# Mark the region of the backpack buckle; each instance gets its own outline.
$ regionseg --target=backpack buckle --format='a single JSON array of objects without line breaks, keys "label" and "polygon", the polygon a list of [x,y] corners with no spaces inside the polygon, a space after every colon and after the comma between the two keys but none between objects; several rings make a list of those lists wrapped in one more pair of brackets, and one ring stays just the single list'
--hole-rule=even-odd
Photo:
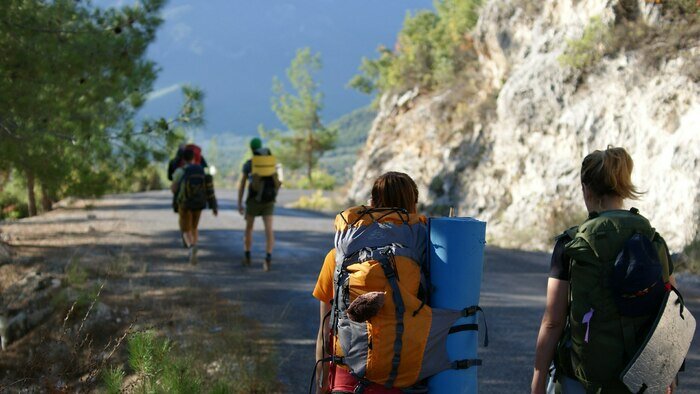
[{"label": "backpack buckle", "polygon": [[464,359],[462,360],[457,360],[452,362],[451,364],[451,368],[456,370],[463,369],[467,369],[473,366],[481,366],[482,364],[482,360],[480,359]]}]

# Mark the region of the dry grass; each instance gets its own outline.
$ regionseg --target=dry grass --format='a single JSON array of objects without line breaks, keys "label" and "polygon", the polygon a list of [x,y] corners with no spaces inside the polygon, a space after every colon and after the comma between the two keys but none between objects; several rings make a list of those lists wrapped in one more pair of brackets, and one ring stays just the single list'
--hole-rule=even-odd
[{"label": "dry grass", "polygon": [[[131,338],[147,330],[153,330],[159,338],[167,340],[171,347],[160,378],[171,381],[160,392],[172,392],[182,388],[205,392],[247,393],[280,391],[276,378],[277,372],[270,347],[259,337],[255,323],[242,317],[238,309],[187,274],[167,278],[148,271],[152,260],[144,258],[141,248],[147,246],[130,241],[120,222],[101,215],[99,219],[91,218],[79,208],[65,208],[64,212],[53,212],[33,222],[14,223],[3,227],[13,248],[14,261],[0,266],[0,292],[33,270],[61,278],[64,286],[51,300],[55,313],[23,337],[11,343],[0,359],[0,392],[13,392],[21,389],[30,392],[144,392],[139,372],[130,366],[128,345]],[[107,233],[110,241],[102,247]],[[188,373],[180,374],[186,366]]]}]

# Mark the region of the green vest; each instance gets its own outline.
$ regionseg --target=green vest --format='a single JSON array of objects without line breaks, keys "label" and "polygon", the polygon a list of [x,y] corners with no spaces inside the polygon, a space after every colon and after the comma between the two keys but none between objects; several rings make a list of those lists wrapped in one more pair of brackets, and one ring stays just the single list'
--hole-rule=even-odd
[{"label": "green vest", "polygon": [[668,282],[669,268],[666,243],[645,218],[643,218],[634,207],[631,211],[621,210],[605,211],[589,219],[577,228],[566,231],[574,239],[565,245],[565,254],[571,258],[568,324],[570,329],[570,344],[563,355],[568,365],[568,373],[584,384],[588,393],[628,393],[627,389],[620,380],[619,375],[638,349],[646,335],[655,315],[632,318],[620,316],[614,300],[611,286],[612,274],[615,260],[627,240],[637,233],[643,234],[652,241],[658,253],[662,268],[664,281]]}]

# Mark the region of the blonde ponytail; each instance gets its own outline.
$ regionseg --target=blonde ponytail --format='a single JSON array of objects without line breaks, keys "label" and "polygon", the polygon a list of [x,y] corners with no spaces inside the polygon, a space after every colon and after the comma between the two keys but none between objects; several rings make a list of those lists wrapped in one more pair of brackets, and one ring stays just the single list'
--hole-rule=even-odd
[{"label": "blonde ponytail", "polygon": [[641,193],[632,182],[631,177],[634,164],[631,157],[624,148],[608,146],[605,151],[596,150],[585,157],[582,164],[581,173],[581,181],[594,192],[597,196],[614,195],[627,199],[638,199]]}]

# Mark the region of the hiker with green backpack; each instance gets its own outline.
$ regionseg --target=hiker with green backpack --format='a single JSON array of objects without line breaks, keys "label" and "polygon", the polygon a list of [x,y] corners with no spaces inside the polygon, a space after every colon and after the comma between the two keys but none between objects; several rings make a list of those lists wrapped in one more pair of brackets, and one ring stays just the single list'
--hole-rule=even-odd
[{"label": "hiker with green backpack", "polygon": [[[566,231],[557,238],[552,257],[547,289],[546,307],[537,339],[535,363],[531,387],[532,394],[545,394],[552,362],[555,366],[553,380],[556,393],[631,393],[622,378],[628,366],[643,346],[644,340],[651,333],[666,293],[675,290],[673,266],[665,241],[636,209],[624,210],[624,199],[637,199],[640,193],[630,180],[634,162],[624,148],[609,147],[605,150],[597,150],[585,157],[581,169],[581,181],[584,201],[589,214],[588,219],[580,225]],[[671,381],[658,383],[670,393],[673,389]],[[656,375],[650,374],[647,379],[657,379]]]},{"label": "hiker with green backpack", "polygon": [[212,176],[206,173],[203,166],[195,162],[195,151],[191,149],[185,149],[182,155],[185,165],[175,170],[173,174],[173,179],[170,190],[175,194],[175,198],[178,205],[179,225],[182,238],[183,246],[188,249],[189,254],[188,258],[191,265],[197,265],[198,241],[198,227],[201,211],[207,207],[211,208],[214,215],[218,215],[217,201],[215,195]]}]

